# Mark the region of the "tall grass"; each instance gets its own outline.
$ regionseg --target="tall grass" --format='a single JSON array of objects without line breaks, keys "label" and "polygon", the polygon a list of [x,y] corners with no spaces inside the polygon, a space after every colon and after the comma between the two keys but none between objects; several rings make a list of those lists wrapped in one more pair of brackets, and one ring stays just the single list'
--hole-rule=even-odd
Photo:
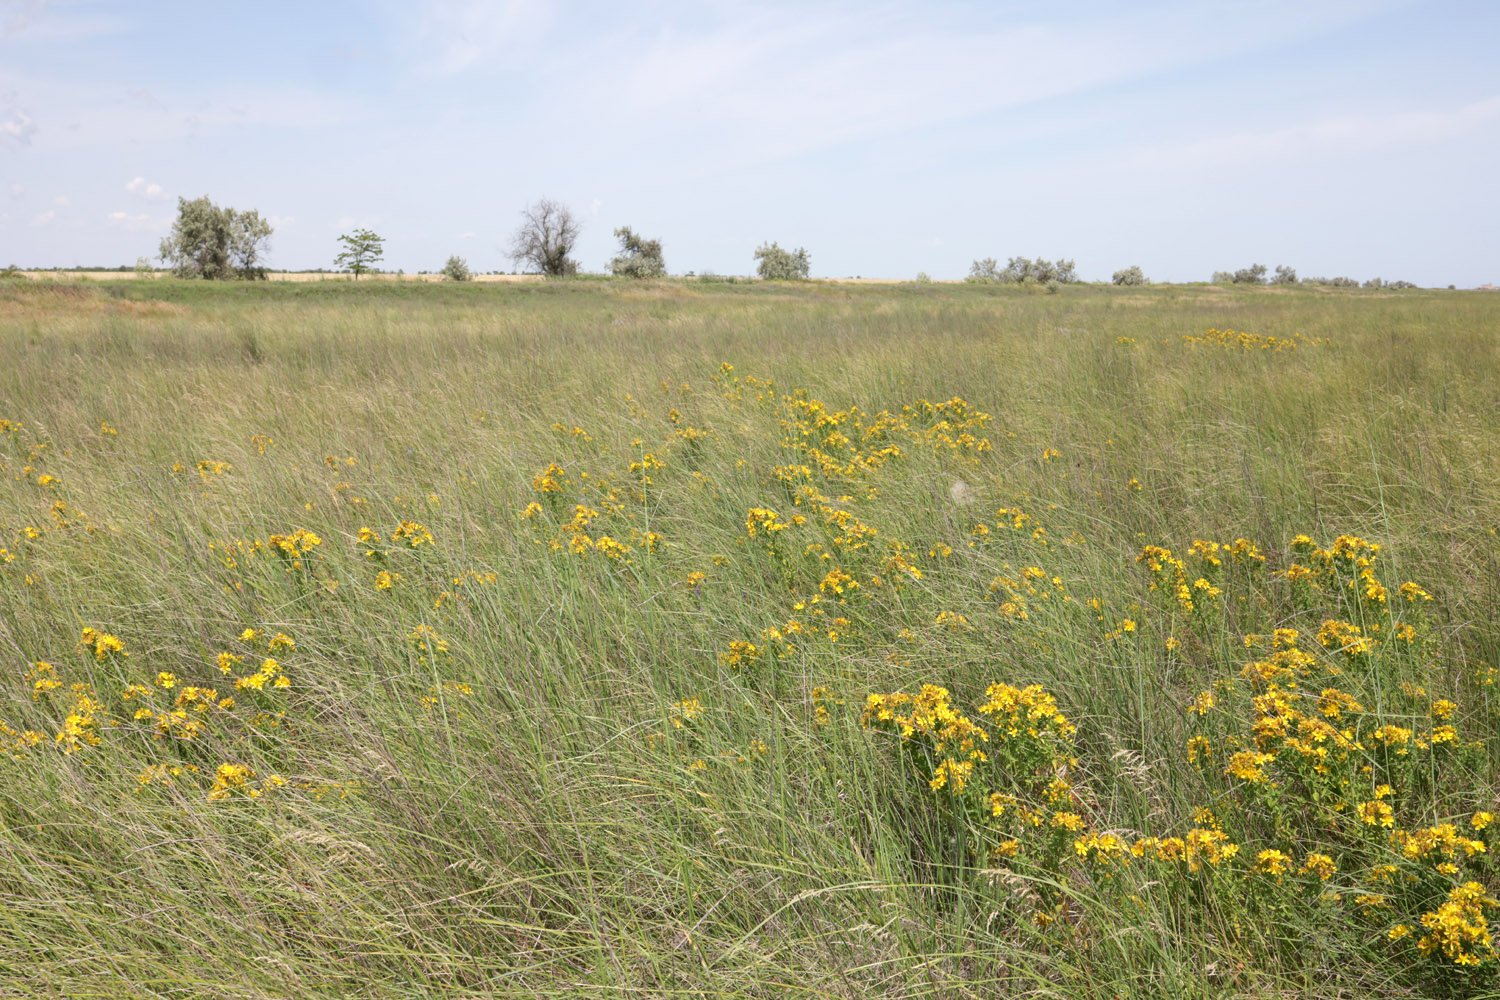
[{"label": "tall grass", "polygon": [[[495,286],[218,285],[161,282],[0,288],[0,418],[21,424],[0,439],[0,629],[9,753],[0,754],[0,996],[1068,996],[1391,995],[1487,989],[1483,969],[1459,977],[1344,904],[1273,904],[1234,885],[1165,891],[1138,865],[1103,879],[1069,867],[1053,879],[976,857],[961,844],[967,829],[861,715],[867,694],[941,684],[971,713],[989,683],[1042,684],[1079,731],[1070,778],[1092,828],[1136,836],[1182,830],[1199,807],[1229,804],[1183,752],[1199,690],[1240,670],[1244,633],[1319,626],[1273,579],[1294,536],[1358,535],[1380,545],[1380,572],[1434,594],[1422,621],[1431,657],[1393,657],[1379,669],[1458,703],[1452,721],[1477,747],[1406,806],[1414,823],[1496,808],[1498,689],[1482,680],[1500,661],[1500,299],[1482,294],[1214,288],[1069,289],[598,282]],[[803,481],[878,533],[858,557],[777,468],[797,464],[794,398],[903,419],[898,457],[844,475],[814,468]],[[1226,585],[1222,614],[1195,633],[1150,591],[1141,548],[1239,537],[1268,554],[1258,582]],[[991,417],[972,429],[988,446],[946,446],[902,406],[957,397]],[[1034,564],[1061,582],[1023,623],[1001,613],[990,582]],[[813,599],[847,622],[777,658],[765,636]],[[157,721],[187,686],[234,698],[192,737]],[[1186,342],[1213,327],[1300,341],[1283,352]],[[754,508],[811,517],[767,544],[745,526]],[[90,686],[95,745],[56,740],[80,696]],[[818,583],[831,568],[866,561],[844,604]],[[922,574],[901,576],[872,558],[894,539]],[[271,656],[290,685],[234,685]],[[129,657],[78,645],[85,627],[119,637]],[[321,540],[294,558],[267,543],[300,529]],[[1068,900],[1050,927],[1028,917],[1040,897]],[[1027,510],[1027,530],[1004,529],[999,508]],[[433,542],[396,539],[402,521],[423,525]],[[605,534],[631,550],[617,561],[593,544]],[[213,782],[223,764],[246,768],[244,784]],[[1106,637],[1127,616],[1137,637]],[[598,513],[575,532],[576,503]],[[735,663],[735,641],[762,651]],[[537,489],[553,463],[559,490]]]}]

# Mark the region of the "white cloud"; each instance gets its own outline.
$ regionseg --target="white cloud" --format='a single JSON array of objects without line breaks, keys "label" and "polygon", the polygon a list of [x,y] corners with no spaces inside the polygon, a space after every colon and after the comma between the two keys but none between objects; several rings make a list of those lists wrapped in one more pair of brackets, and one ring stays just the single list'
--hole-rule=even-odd
[{"label": "white cloud", "polygon": [[275,230],[282,230],[292,225],[295,221],[295,217],[290,216],[268,215],[265,217]]},{"label": "white cloud", "polygon": [[33,135],[38,131],[36,124],[26,112],[18,108],[12,107],[9,112],[9,118],[0,122],[0,136],[9,141],[22,145],[29,144]]},{"label": "white cloud", "polygon": [[131,231],[162,230],[168,226],[166,220],[153,219],[144,213],[133,214],[122,211],[115,211],[107,214],[106,219],[109,225]]},{"label": "white cloud", "polygon": [[476,237],[478,233],[472,232],[465,232],[458,234],[456,238],[462,240],[472,239]]},{"label": "white cloud", "polygon": [[71,205],[71,200],[65,195],[59,195],[53,198],[54,205],[61,207],[67,207]]},{"label": "white cloud", "polygon": [[[571,120],[593,149],[608,148],[622,135],[635,145],[680,143],[685,123],[691,123],[692,139],[679,166],[717,169],[727,162],[765,162],[857,141],[958,122],[1207,62],[1236,57],[1334,30],[1403,0],[1337,0],[1311,5],[1292,0],[1263,0],[1257,16],[1227,34],[1220,6],[1177,0],[1149,5],[1113,5],[1107,14],[1041,20],[976,17],[970,7],[892,2],[861,6],[839,0],[796,4],[726,0],[693,7],[693,16],[674,16],[679,8],[668,1],[664,18],[627,19],[622,27],[582,30],[566,38],[542,15],[523,17],[516,2],[487,18],[483,4],[428,1],[422,23],[429,34],[437,23],[464,40],[466,56],[449,64],[451,71],[490,71],[517,77],[544,72],[554,83],[538,94],[529,109],[551,140],[557,119]],[[529,46],[516,43],[528,30],[538,36]]]},{"label": "white cloud", "polygon": [[125,191],[150,201],[159,200],[165,197],[160,185],[146,182],[145,177],[137,176],[125,185]]},{"label": "white cloud", "polygon": [[24,186],[17,182],[10,185],[10,193],[13,198],[20,198],[24,192]]},{"label": "white cloud", "polygon": [[31,224],[35,227],[43,227],[48,225],[56,219],[56,212],[52,210],[48,210],[34,216]]}]

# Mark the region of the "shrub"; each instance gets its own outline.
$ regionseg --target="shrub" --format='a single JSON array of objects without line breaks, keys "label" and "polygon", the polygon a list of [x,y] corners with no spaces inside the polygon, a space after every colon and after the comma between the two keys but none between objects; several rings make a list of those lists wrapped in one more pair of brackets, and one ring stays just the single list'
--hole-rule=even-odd
[{"label": "shrub", "polygon": [[1114,284],[1120,286],[1141,286],[1149,283],[1141,268],[1135,264],[1115,272],[1111,279]]},{"label": "shrub", "polygon": [[757,262],[757,272],[763,280],[806,280],[810,273],[810,258],[805,248],[799,248],[794,252],[783,249],[775,242],[759,246],[754,253]]},{"label": "shrub", "polygon": [[1012,257],[1008,260],[1005,269],[1000,269],[994,257],[973,261],[967,280],[973,282],[1022,283],[1031,282],[1042,284],[1078,282],[1074,260],[1060,259],[1054,262],[1039,258]]},{"label": "shrub", "polygon": [[1295,269],[1285,265],[1278,265],[1275,269],[1274,275],[1271,279],[1270,283],[1274,285],[1292,285],[1298,283],[1298,279]]},{"label": "shrub", "polygon": [[993,258],[987,258],[973,261],[968,275],[965,280],[969,282],[998,282],[1004,280],[998,269],[998,262]]},{"label": "shrub", "polygon": [[448,258],[441,271],[442,276],[455,281],[468,281],[472,279],[472,274],[464,258],[454,254]]},{"label": "shrub", "polygon": [[620,254],[610,261],[611,272],[616,276],[636,278],[654,278],[664,276],[666,272],[661,242],[636,235],[628,226],[615,229],[614,234],[620,241]]},{"label": "shrub", "polygon": [[1260,264],[1254,264],[1249,267],[1240,269],[1234,272],[1231,281],[1236,284],[1245,284],[1262,285],[1266,283],[1267,268]]}]

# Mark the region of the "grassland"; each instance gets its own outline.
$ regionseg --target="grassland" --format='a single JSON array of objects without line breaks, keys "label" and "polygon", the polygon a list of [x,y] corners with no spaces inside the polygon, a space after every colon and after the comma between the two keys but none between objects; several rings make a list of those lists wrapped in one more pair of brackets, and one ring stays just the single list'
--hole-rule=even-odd
[{"label": "grassland", "polygon": [[1481,995],[1493,990],[1500,711],[1500,298],[1479,293],[1190,288],[1017,288],[577,282],[491,285],[119,283],[0,286],[0,737],[0,997],[971,996]]}]

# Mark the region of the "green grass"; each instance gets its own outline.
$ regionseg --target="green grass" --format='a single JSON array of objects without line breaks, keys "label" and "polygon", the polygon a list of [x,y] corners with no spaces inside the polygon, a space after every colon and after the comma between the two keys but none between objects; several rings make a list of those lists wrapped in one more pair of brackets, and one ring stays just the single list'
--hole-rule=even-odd
[{"label": "green grass", "polygon": [[[1498,808],[1500,688],[1482,681],[1500,662],[1500,298],[1482,293],[1192,287],[1000,289],[945,285],[558,282],[503,285],[119,283],[0,286],[0,418],[24,425],[0,439],[0,546],[1,722],[45,738],[0,757],[0,996],[216,997],[731,996],[1166,996],[1478,994],[1495,987],[1493,960],[1469,974],[1386,933],[1440,883],[1392,892],[1391,913],[1363,912],[1361,872],[1391,852],[1386,831],[1330,818],[1286,790],[1280,798],[1187,763],[1186,739],[1246,733],[1226,691],[1218,715],[1193,716],[1193,697],[1255,656],[1241,636],[1293,626],[1309,647],[1324,617],[1421,630],[1410,650],[1385,642],[1336,681],[1366,699],[1370,722],[1430,728],[1430,703],[1448,697],[1464,751],[1377,768],[1399,774],[1398,830]],[[1067,777],[1089,829],[1125,837],[1181,835],[1211,805],[1243,853],[1217,873],[1167,877],[1143,860],[1112,872],[1080,861],[1001,863],[969,806],[927,789],[933,757],[860,725],[866,695],[942,684],[972,718],[988,684],[1043,685],[1079,732]],[[795,392],[861,418],[958,396],[990,419],[969,427],[987,448],[934,446],[933,417],[889,429],[902,454],[861,472],[826,474],[795,447]],[[1217,611],[1186,616],[1135,561],[1142,547],[1240,538],[1260,546],[1267,564],[1223,573]],[[1344,533],[1374,541],[1391,602],[1381,618],[1339,585],[1308,596],[1278,579],[1301,532],[1325,546]],[[189,685],[236,698],[191,740],[159,735],[151,717]],[[1337,852],[1340,872],[1325,885],[1251,871],[1260,849]],[[762,631],[823,610],[848,621],[776,658]],[[97,743],[66,754],[54,738],[76,706],[75,682],[92,686]],[[578,502],[600,513],[583,531],[632,545],[628,563],[565,549]],[[1279,353],[1184,342],[1212,327],[1304,341]],[[991,581],[1045,571],[1026,620],[1005,615]],[[301,570],[263,547],[270,536],[304,529],[321,538]],[[810,517],[765,543],[745,530],[752,507]],[[844,509],[878,533],[865,549],[837,543],[827,510]],[[290,686],[232,690],[268,654],[278,659]],[[255,791],[210,798],[215,768],[249,767]],[[818,582],[837,564],[864,583],[842,606]],[[129,657],[79,652],[86,626],[120,637]],[[1054,776],[1001,767],[998,739],[982,784]],[[1498,885],[1487,851],[1450,880]],[[552,462],[568,472],[562,493],[539,495],[532,482]],[[276,653],[237,639],[246,627],[296,641]],[[430,529],[432,546],[389,541],[403,519]],[[893,587],[892,541],[923,574]],[[646,487],[628,467],[649,452],[665,461]],[[1409,609],[1395,588],[1409,579],[1436,597]],[[1023,508],[1033,519],[1022,532],[1000,526],[999,508]],[[814,465],[800,498],[776,469]],[[764,650],[736,666],[725,656],[739,640]],[[227,676],[215,664],[221,651],[247,657]]]}]

